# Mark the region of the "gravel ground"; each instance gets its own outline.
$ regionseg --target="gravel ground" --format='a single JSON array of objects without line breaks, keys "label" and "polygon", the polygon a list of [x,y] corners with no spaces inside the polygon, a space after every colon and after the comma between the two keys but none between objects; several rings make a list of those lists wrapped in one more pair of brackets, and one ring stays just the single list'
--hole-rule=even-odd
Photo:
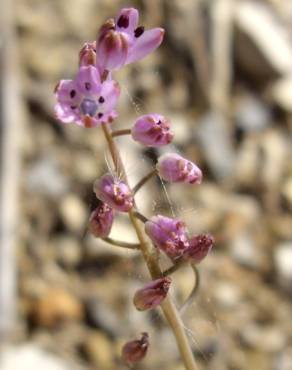
[{"label": "gravel ground", "polygon": [[[171,119],[176,137],[170,149],[186,154],[203,169],[204,181],[199,187],[173,185],[163,188],[159,181],[152,181],[139,194],[137,201],[144,213],[149,216],[154,212],[169,215],[173,212],[183,218],[193,232],[209,232],[215,235],[216,244],[210,256],[199,266],[201,285],[198,294],[183,316],[190,340],[201,369],[220,370],[292,370],[292,364],[292,214],[292,167],[291,163],[292,101],[292,8],[289,0],[273,1],[218,0],[211,4],[197,0],[149,1],[133,1],[142,12],[143,23],[149,27],[160,25],[166,28],[167,34],[163,47],[144,60],[115,74],[123,89],[119,104],[119,119],[113,124],[118,128],[129,128],[137,116],[149,112],[160,112]],[[16,2],[14,21],[16,26],[23,109],[21,125],[21,164],[18,235],[16,248],[18,281],[17,307],[18,318],[12,335],[3,341],[0,359],[0,370],[44,369],[53,370],[77,369],[122,370],[127,368],[119,358],[122,343],[144,331],[150,332],[151,344],[147,358],[134,369],[183,370],[174,340],[158,309],[148,313],[137,312],[132,305],[132,294],[149,278],[139,254],[111,246],[85,233],[92,197],[92,182],[107,170],[105,148],[100,129],[85,130],[73,125],[62,126],[53,118],[54,87],[60,78],[72,78],[77,69],[78,52],[84,42],[93,39],[101,22],[115,13],[125,2],[110,0],[22,0]],[[146,150],[124,137],[118,141],[132,185],[153,165],[153,159],[164,150]],[[192,288],[193,281],[192,270],[186,267],[173,274],[174,288],[171,293],[180,306]],[[136,241],[127,219],[122,217],[114,227],[113,235],[121,239]]]}]

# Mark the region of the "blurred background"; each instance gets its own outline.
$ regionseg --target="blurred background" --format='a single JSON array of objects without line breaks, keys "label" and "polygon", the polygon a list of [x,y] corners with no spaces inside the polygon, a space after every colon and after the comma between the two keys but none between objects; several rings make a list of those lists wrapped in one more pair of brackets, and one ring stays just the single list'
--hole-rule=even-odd
[{"label": "blurred background", "polygon": [[[163,150],[146,150],[125,137],[118,140],[132,185],[150,169],[158,155],[171,150],[183,153],[203,168],[204,180],[201,186],[165,185],[153,180],[138,194],[137,203],[147,216],[156,213],[181,216],[193,233],[210,232],[216,237],[216,247],[199,268],[201,279],[200,291],[183,316],[189,338],[201,369],[220,370],[292,370],[292,164],[291,160],[292,102],[292,0],[142,0],[129,2],[113,0],[1,0],[0,45],[1,127],[0,359],[0,370],[57,370],[76,369],[123,370],[128,368],[119,359],[121,346],[125,341],[136,338],[144,330],[150,332],[151,344],[148,355],[135,369],[183,370],[173,337],[158,311],[139,313],[132,306],[132,295],[149,277],[139,254],[111,246],[85,233],[92,197],[92,182],[107,170],[107,155],[100,129],[86,130],[73,125],[64,126],[56,122],[53,112],[54,101],[53,90],[58,80],[75,76],[78,63],[78,53],[84,42],[94,40],[98,28],[104,20],[115,15],[121,6],[135,6],[140,10],[142,23],[148,28],[160,25],[166,29],[166,40],[157,51],[140,62],[126,67],[114,75],[123,87],[114,128],[129,128],[139,115],[151,112],[162,113],[171,120],[175,134],[174,144]],[[192,271],[186,267],[175,273],[173,295],[180,306],[194,285]],[[121,217],[115,225],[112,235],[124,240],[136,240],[126,218]]]}]

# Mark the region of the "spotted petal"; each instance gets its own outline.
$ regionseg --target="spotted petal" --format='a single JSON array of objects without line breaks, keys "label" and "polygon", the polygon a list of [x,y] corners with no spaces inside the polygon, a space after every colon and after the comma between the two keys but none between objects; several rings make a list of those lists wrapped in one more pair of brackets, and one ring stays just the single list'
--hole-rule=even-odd
[{"label": "spotted petal", "polygon": [[114,109],[117,103],[120,93],[120,89],[119,85],[116,81],[112,80],[108,81],[106,81],[102,84],[101,95],[103,103],[100,104],[100,111],[104,113],[108,113]]},{"label": "spotted petal", "polygon": [[136,40],[129,51],[126,63],[127,64],[140,60],[156,49],[160,45],[163,40],[164,35],[165,31],[161,28],[154,28],[144,32],[140,37],[136,38]]},{"label": "spotted petal", "polygon": [[98,94],[100,92],[101,88],[101,84],[99,72],[94,66],[90,65],[89,66],[85,66],[80,68],[77,75],[76,80],[77,85],[80,92],[86,95],[94,94]]},{"label": "spotted petal", "polygon": [[75,81],[71,80],[61,80],[57,86],[55,90],[55,94],[58,102],[63,104],[76,105],[80,101],[81,95],[78,90],[78,88]]},{"label": "spotted petal", "polygon": [[119,13],[116,19],[116,27],[117,31],[119,31],[127,33],[130,35],[132,35],[138,24],[139,14],[137,9],[133,8],[123,8]]},{"label": "spotted petal", "polygon": [[78,114],[78,110],[74,110],[69,104],[63,103],[59,103],[55,105],[55,112],[57,119],[64,123],[71,123],[75,122],[77,123],[80,119],[80,115]]}]

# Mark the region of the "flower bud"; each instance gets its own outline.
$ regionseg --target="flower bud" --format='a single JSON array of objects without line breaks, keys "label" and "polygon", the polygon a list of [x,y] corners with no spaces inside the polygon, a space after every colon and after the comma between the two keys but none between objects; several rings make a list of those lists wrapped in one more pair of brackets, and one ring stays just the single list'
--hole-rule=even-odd
[{"label": "flower bud", "polygon": [[188,261],[195,263],[199,263],[203,259],[206,257],[212,248],[215,240],[213,236],[208,234],[200,234],[189,239],[189,246],[186,250],[183,255],[183,258]]},{"label": "flower bud", "polygon": [[121,68],[125,64],[128,53],[128,39],[126,34],[121,32],[115,31],[112,26],[108,28],[105,24],[101,29],[98,40],[97,45],[97,57],[98,55],[97,64],[102,74],[105,70],[109,71],[114,70]]},{"label": "flower bud", "polygon": [[133,207],[134,201],[133,197],[129,188],[127,184],[115,177],[110,174],[106,174],[95,181],[94,186],[94,192],[96,193],[96,197],[109,205],[113,208],[119,211],[123,212],[127,212]]},{"label": "flower bud", "polygon": [[190,161],[175,153],[168,153],[161,156],[158,160],[157,169],[161,178],[167,181],[172,182],[182,182],[192,184],[200,184],[202,180],[202,173],[200,169],[196,165]]},{"label": "flower bud", "polygon": [[86,42],[83,46],[79,53],[79,66],[86,66],[91,65],[95,66],[96,62],[96,43],[95,41],[93,42]]},{"label": "flower bud", "polygon": [[91,234],[92,234],[96,237],[98,237],[103,238],[108,236],[111,230],[114,218],[114,210],[105,203],[101,202],[99,206],[92,212],[89,219],[89,223],[88,228]]},{"label": "flower bud", "polygon": [[145,356],[147,352],[149,345],[149,337],[148,333],[143,332],[141,336],[141,339],[137,340],[130,341],[125,344],[122,349],[122,359],[129,364],[133,364],[141,361]]},{"label": "flower bud", "polygon": [[167,277],[165,277],[150,282],[140,289],[135,293],[133,301],[136,308],[141,311],[154,308],[159,305],[160,305],[166,296],[170,287],[171,279]]},{"label": "flower bud", "polygon": [[170,122],[161,115],[157,114],[149,114],[140,117],[135,123],[132,129],[132,136],[134,140],[144,145],[152,147],[157,147],[169,144],[172,140],[174,136],[173,132],[170,131]]},{"label": "flower bud", "polygon": [[155,246],[163,251],[173,260],[180,258],[189,245],[186,228],[185,224],[180,220],[157,215],[153,217],[145,223],[145,231],[150,238],[153,242]]}]

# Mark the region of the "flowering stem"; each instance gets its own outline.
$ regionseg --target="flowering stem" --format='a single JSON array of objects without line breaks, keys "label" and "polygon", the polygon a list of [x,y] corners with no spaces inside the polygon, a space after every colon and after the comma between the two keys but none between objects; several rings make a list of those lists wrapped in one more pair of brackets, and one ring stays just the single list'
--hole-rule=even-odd
[{"label": "flowering stem", "polygon": [[135,194],[142,188],[142,186],[149,181],[155,174],[156,176],[157,172],[156,168],[151,171],[145,176],[136,184],[132,190],[134,195]]},{"label": "flowering stem", "polygon": [[[180,353],[185,366],[186,370],[198,370],[186,334],[183,323],[177,309],[169,296],[167,296],[161,305],[162,310],[175,336]],[[162,277],[162,272],[158,263],[156,251],[146,238],[143,230],[135,214],[137,211],[136,205],[128,212],[130,220],[136,232],[140,245],[140,249],[147,266],[152,278],[155,279]],[[118,149],[114,141],[109,127],[104,123],[102,126],[105,137],[107,141],[116,171],[119,171],[123,177],[125,182],[128,183],[124,168]]]},{"label": "flowering stem", "polygon": [[130,135],[131,133],[131,129],[121,129],[123,130],[119,130],[113,131],[111,135],[113,136],[111,137],[114,137],[126,135]]},{"label": "flowering stem", "polygon": [[130,243],[123,241],[118,240],[108,237],[106,237],[102,239],[110,244],[120,247],[124,248],[133,249],[138,249],[140,248],[140,244],[138,243]]}]

